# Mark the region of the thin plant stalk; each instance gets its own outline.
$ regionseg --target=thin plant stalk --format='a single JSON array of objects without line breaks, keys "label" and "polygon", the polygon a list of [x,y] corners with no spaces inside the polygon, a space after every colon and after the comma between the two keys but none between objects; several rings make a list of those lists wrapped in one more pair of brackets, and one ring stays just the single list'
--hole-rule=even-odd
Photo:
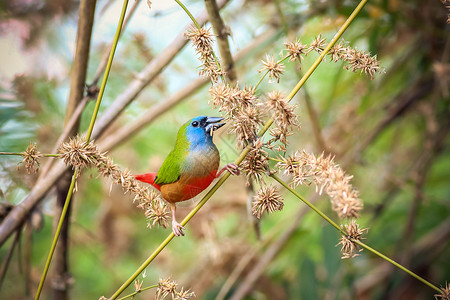
[{"label": "thin plant stalk", "polygon": [[[89,141],[92,133],[95,122],[101,102],[104,92],[111,67],[114,55],[118,42],[128,3],[128,0],[124,0],[122,10],[116,31],[114,38],[113,44],[108,61],[102,83],[91,120],[87,133],[86,137],[86,141]],[[43,285],[49,269],[50,263],[54,253],[64,220],[67,213],[68,209],[72,196],[78,174],[78,169],[76,169],[72,176],[71,184],[70,184],[66,199],[55,234],[51,247],[44,269],[38,288],[35,299],[38,300],[42,291]]]},{"label": "thin plant stalk", "polygon": [[[317,67],[322,61],[325,55],[334,45],[358,14],[361,10],[368,0],[362,0],[336,34],[325,49],[291,92],[288,97],[288,100],[291,100]],[[112,295],[110,299],[116,299],[137,277],[171,241],[174,237],[174,233],[170,233],[169,235],[149,257],[121,287]],[[230,173],[226,172],[216,183],[184,219],[181,223],[182,226],[186,225],[189,221],[198,211],[202,207],[230,176]],[[270,118],[265,124],[258,134],[260,136],[264,135],[273,123],[275,119]],[[250,150],[247,146],[241,153],[235,162],[238,166],[242,162]],[[180,4],[178,0],[175,1]]]},{"label": "thin plant stalk", "polygon": [[344,235],[348,234],[338,225],[333,221],[325,214],[313,204],[307,200],[298,193],[293,189],[279,177],[275,174],[271,174],[270,176],[274,179],[290,192],[305,203],[307,205],[318,214]]},{"label": "thin plant stalk", "polygon": [[153,286],[149,286],[138,290],[128,295],[118,299],[119,300],[124,300],[128,298],[132,298],[133,297],[139,293],[143,292],[144,291],[149,289],[156,288],[159,286],[157,285],[151,285]]},{"label": "thin plant stalk", "polygon": [[441,292],[441,289],[440,289],[420,276],[398,263],[373,248],[358,240],[350,238],[345,231],[327,216],[323,212],[308,201],[294,190],[280,178],[274,174],[269,175],[284,187],[295,196],[301,200],[317,213],[334,227],[342,234],[349,238],[353,242],[385,260],[407,273],[438,292]]},{"label": "thin plant stalk", "polygon": [[[12,155],[23,156],[24,153],[22,152],[0,152],[0,155]],[[44,157],[58,157],[61,155],[59,154],[40,154]]]}]

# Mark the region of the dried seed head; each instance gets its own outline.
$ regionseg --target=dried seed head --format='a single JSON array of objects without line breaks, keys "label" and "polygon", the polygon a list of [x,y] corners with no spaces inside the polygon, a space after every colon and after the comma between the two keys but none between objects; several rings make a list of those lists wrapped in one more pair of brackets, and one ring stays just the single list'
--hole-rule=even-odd
[{"label": "dried seed head", "polygon": [[270,214],[276,210],[281,211],[284,205],[283,199],[282,197],[275,187],[271,185],[267,186],[263,185],[255,197],[252,203],[252,214],[256,216],[257,218],[261,218],[262,214],[266,211]]},{"label": "dried seed head", "polygon": [[343,226],[345,231],[348,234],[342,236],[338,245],[342,245],[341,251],[343,255],[341,258],[351,258],[359,255],[358,253],[362,251],[362,249],[359,249],[359,245],[354,241],[360,241],[365,238],[361,237],[363,233],[368,231],[368,229],[360,229],[358,224],[353,220],[350,223]]},{"label": "dried seed head", "polygon": [[161,199],[159,197],[155,197],[151,202],[140,202],[144,204],[139,207],[144,207],[146,216],[148,221],[147,225],[150,229],[153,226],[158,225],[167,228],[168,226],[168,222],[169,214],[166,203]]},{"label": "dried seed head", "polygon": [[192,41],[201,62],[202,63],[200,69],[199,74],[202,76],[209,76],[213,83],[217,82],[220,76],[224,74],[221,68],[217,64],[213,54],[212,46],[213,42],[213,35],[209,28],[199,28],[193,27],[186,33],[186,37]]},{"label": "dried seed head", "polygon": [[303,45],[299,40],[293,42],[285,43],[284,44],[287,48],[284,50],[288,52],[289,60],[292,61],[298,60],[301,64],[303,57],[307,55],[307,45]]},{"label": "dried seed head", "polygon": [[187,300],[193,298],[191,297],[195,297],[195,293],[190,291],[191,290],[184,290],[184,288],[180,288],[182,289],[178,292],[177,290],[174,300]]},{"label": "dried seed head", "polygon": [[316,191],[321,194],[325,191],[330,198],[333,210],[336,211],[340,218],[358,218],[359,212],[364,206],[358,196],[358,192],[351,186],[350,181],[353,176],[347,176],[341,168],[333,162],[333,157],[329,156],[326,157],[322,154],[317,157],[304,151],[294,159],[298,167],[293,167],[294,162],[285,161],[277,166],[282,167],[287,167],[291,168],[284,173],[294,173],[293,181],[295,185],[305,184],[308,185],[312,183],[316,184]]},{"label": "dried seed head", "polygon": [[190,30],[184,35],[193,42],[194,47],[200,52],[204,51],[205,52],[209,52],[211,48],[213,43],[213,38],[212,40],[213,35],[210,30],[210,28],[207,28],[203,27],[199,29],[194,26],[190,28]]},{"label": "dried seed head", "polygon": [[324,49],[325,43],[325,39],[323,39],[321,34],[319,34],[311,43],[309,47],[307,52],[315,51],[319,53],[320,54]]},{"label": "dried seed head", "polygon": [[177,283],[169,278],[165,279],[160,279],[156,293],[156,298],[157,300],[164,299],[167,295],[172,295],[173,299],[176,295],[176,289]]},{"label": "dried seed head", "polygon": [[252,145],[251,149],[242,162],[240,166],[242,171],[246,174],[247,178],[247,185],[249,185],[249,179],[253,177],[256,181],[260,182],[263,175],[268,172],[269,168],[268,161],[268,153],[262,149],[264,145],[262,138],[258,138]]},{"label": "dried seed head", "polygon": [[267,107],[270,112],[272,112],[272,115],[278,127],[283,130],[287,133],[291,127],[299,127],[299,125],[296,114],[294,113],[296,106],[294,105],[289,105],[289,103],[281,93],[277,91],[273,91],[267,94],[268,99],[267,103]]},{"label": "dried seed head", "polygon": [[441,293],[439,294],[435,294],[434,296],[436,300],[439,298],[442,300],[450,300],[450,286],[447,282],[444,289],[441,286]]},{"label": "dried seed head", "polygon": [[259,109],[255,106],[251,106],[244,110],[240,110],[235,112],[231,119],[231,125],[230,132],[236,134],[237,138],[237,143],[238,147],[244,148],[248,143],[252,143],[256,139],[259,126],[263,124],[262,119],[262,114]]},{"label": "dried seed head", "polygon": [[347,52],[347,48],[344,47],[342,43],[340,43],[334,45],[327,54],[331,56],[332,61],[336,62],[339,60],[345,59],[346,57]]},{"label": "dried seed head", "polygon": [[277,83],[279,83],[280,77],[282,74],[284,70],[284,65],[275,60],[273,56],[266,55],[266,61],[262,60],[263,65],[262,69],[258,70],[258,72],[268,71],[269,73],[269,80],[276,80]]},{"label": "dried seed head", "polygon": [[96,156],[99,152],[96,146],[92,141],[88,142],[83,138],[78,135],[76,137],[72,138],[67,142],[62,144],[58,147],[58,151],[61,155],[60,157],[64,160],[65,164],[71,166],[73,169],[78,168],[78,169],[90,167],[96,163]]},{"label": "dried seed head", "polygon": [[42,156],[42,155],[37,149],[36,145],[31,142],[27,148],[21,155],[23,158],[22,162],[25,166],[26,171],[28,174],[33,173],[31,172],[37,173],[40,165],[39,160]]},{"label": "dried seed head", "polygon": [[139,282],[140,281],[136,279],[134,282],[135,291],[138,292],[140,292],[143,284],[143,281]]},{"label": "dried seed head", "polygon": [[296,152],[292,155],[287,157],[280,157],[278,158],[282,160],[282,162],[278,162],[276,166],[277,167],[284,170],[284,174],[289,175],[293,175],[297,173],[299,168],[301,167],[301,155],[297,152]]},{"label": "dried seed head", "polygon": [[350,69],[354,72],[360,70],[361,73],[365,72],[364,73],[374,80],[374,74],[380,71],[380,67],[376,55],[371,57],[370,55],[364,51],[359,51],[349,48],[346,48],[347,52],[346,56],[344,60],[349,63],[349,66],[345,66],[346,69]]},{"label": "dried seed head", "polygon": [[232,110],[233,106],[233,97],[232,99],[233,92],[232,87],[231,89],[228,85],[222,84],[216,84],[212,86],[211,86],[209,90],[212,100],[211,98],[210,104],[211,104],[213,108],[218,109],[223,112],[229,112]]},{"label": "dried seed head", "polygon": [[[296,114],[294,113],[295,105],[289,105],[288,101],[284,97],[279,91],[273,91],[267,94],[266,108],[268,113],[271,114],[275,121],[277,127],[269,131],[273,138],[269,140],[268,144],[272,144],[279,141],[282,144],[277,146],[277,151],[286,151],[286,147],[288,143],[287,137],[293,134],[293,128],[299,126]],[[274,147],[274,144],[269,147]]]},{"label": "dried seed head", "polygon": [[257,98],[255,94],[255,89],[250,86],[246,86],[242,89],[238,89],[240,88],[236,87],[232,96],[234,100],[235,105],[241,109],[242,110],[244,110],[250,107],[255,105]]}]

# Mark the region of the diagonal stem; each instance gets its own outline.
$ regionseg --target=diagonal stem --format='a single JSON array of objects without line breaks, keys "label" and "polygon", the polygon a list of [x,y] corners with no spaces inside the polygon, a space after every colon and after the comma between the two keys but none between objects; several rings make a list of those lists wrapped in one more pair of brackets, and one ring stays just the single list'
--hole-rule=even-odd
[{"label": "diagonal stem", "polygon": [[385,255],[376,250],[362,242],[353,238],[349,237],[345,231],[315,206],[299,194],[294,190],[280,178],[274,174],[269,175],[278,182],[290,192],[295,196],[301,200],[317,213],[334,227],[342,234],[348,238],[354,243],[355,243],[376,255],[380,257],[402,270],[420,281],[435,290],[441,293],[441,290],[437,287],[423,278],[413,272],[400,264],[391,259]]},{"label": "diagonal stem", "polygon": [[[91,122],[88,129],[86,140],[89,141],[92,133],[95,122],[104,92],[114,56],[115,50],[117,46],[120,33],[124,19],[126,10],[128,4],[128,0],[124,0],[122,10],[114,38],[113,46],[112,47],[103,79],[92,117]],[[76,169],[73,174],[65,202],[55,234],[51,247],[44,269],[38,288],[35,298],[37,300],[39,299],[49,268],[56,246],[62,227],[72,196],[78,174],[78,170]]]}]

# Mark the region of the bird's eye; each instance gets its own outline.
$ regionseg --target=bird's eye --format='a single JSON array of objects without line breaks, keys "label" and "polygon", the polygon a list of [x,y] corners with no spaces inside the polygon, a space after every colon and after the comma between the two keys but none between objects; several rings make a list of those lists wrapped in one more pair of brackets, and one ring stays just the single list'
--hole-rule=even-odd
[{"label": "bird's eye", "polygon": [[197,121],[193,121],[192,124],[193,127],[197,127],[199,124],[199,122]]}]

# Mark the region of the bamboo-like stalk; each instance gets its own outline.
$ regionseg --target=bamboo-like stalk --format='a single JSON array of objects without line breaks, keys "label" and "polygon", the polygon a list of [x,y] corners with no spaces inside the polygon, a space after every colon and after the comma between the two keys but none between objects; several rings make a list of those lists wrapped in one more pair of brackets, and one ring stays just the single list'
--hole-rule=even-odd
[{"label": "bamboo-like stalk", "polygon": [[[291,100],[321,62],[326,54],[342,35],[364,6],[368,0],[361,0],[361,1],[333,38],[321,54],[312,65],[290,93],[286,99]],[[122,285],[111,297],[110,299],[116,299],[136,278],[157,256],[170,242],[174,237],[173,231],[157,248],[137,270]],[[216,183],[184,219],[180,224],[184,227],[189,221],[198,211],[202,207],[230,176],[230,173],[226,172]],[[258,134],[260,136],[264,135],[273,123],[275,119],[271,118],[265,124]],[[238,166],[242,162],[250,150],[248,146],[241,153],[235,162]],[[339,228],[339,226],[335,225]]]},{"label": "bamboo-like stalk", "polygon": [[[124,0],[121,13],[115,35],[113,44],[108,61],[102,83],[91,120],[86,136],[86,140],[89,141],[92,133],[98,112],[106,85],[111,68],[113,59],[117,45],[125,15],[126,9],[128,4],[128,0]],[[44,269],[38,288],[35,298],[35,300],[39,299],[48,271],[56,246],[62,227],[64,220],[68,210],[73,193],[77,177],[78,177],[78,170],[76,169],[73,174],[67,195],[66,199],[55,234],[51,247]]]}]

